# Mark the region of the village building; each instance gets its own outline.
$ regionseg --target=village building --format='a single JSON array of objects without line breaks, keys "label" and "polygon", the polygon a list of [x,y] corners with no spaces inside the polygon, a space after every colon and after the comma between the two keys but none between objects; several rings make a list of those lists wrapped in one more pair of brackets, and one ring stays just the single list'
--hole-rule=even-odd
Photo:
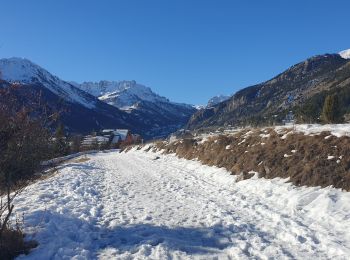
[{"label": "village building", "polygon": [[97,149],[100,147],[109,143],[109,138],[104,136],[99,136],[87,135],[89,136],[85,136],[82,141],[81,146],[82,149]]},{"label": "village building", "polygon": [[82,147],[85,149],[96,146],[101,147],[105,145],[109,145],[110,148],[119,148],[121,144],[122,145],[127,145],[141,143],[142,139],[140,135],[138,134],[132,134],[130,130],[126,129],[104,129],[99,134],[98,132],[96,136],[91,135],[85,136],[82,142]]}]

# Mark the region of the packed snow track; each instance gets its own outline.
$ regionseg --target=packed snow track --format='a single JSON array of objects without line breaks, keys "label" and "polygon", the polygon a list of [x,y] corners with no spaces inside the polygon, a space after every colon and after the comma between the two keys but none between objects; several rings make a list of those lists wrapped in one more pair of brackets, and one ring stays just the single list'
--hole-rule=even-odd
[{"label": "packed snow track", "polygon": [[350,193],[331,188],[315,188],[295,187],[281,179],[267,180],[255,178],[248,180],[237,182],[234,176],[222,169],[202,165],[198,162],[179,159],[172,155],[165,155],[135,149],[127,153],[109,152],[93,154],[79,160],[72,160],[59,167],[57,173],[30,186],[15,200],[17,216],[24,214],[27,239],[36,239],[40,245],[28,255],[18,257],[26,259],[348,259],[350,252]]}]

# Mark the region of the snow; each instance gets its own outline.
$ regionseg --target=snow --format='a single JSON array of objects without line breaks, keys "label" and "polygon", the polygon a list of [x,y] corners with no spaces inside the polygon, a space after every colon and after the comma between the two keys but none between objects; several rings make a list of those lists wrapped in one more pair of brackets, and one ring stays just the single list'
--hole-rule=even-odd
[{"label": "snow", "polygon": [[137,103],[141,101],[146,101],[154,103],[158,102],[162,102],[166,103],[170,101],[169,100],[154,93],[150,88],[140,84],[136,83],[136,81],[102,81],[98,82],[84,82],[80,84],[76,83],[73,83],[74,85],[82,90],[87,92],[92,95],[99,98],[100,100],[124,110],[137,109]]},{"label": "snow", "polygon": [[250,137],[254,132],[251,130],[247,132],[242,136],[245,138]]},{"label": "snow", "polygon": [[347,259],[350,253],[350,193],[331,188],[316,188],[296,187],[282,179],[265,180],[256,177],[236,183],[236,178],[222,168],[205,166],[196,161],[179,159],[175,156],[143,151],[152,147],[151,143],[140,150],[134,149],[127,153],[103,152],[87,156],[90,160],[84,162],[70,161],[58,168],[58,172],[51,177],[31,185],[15,199],[16,214],[25,213],[25,232],[29,234],[28,239],[33,238],[39,242],[39,246],[28,255],[19,257],[21,259],[204,259]]},{"label": "snow", "polygon": [[199,105],[201,104],[197,105],[193,105],[193,106],[196,110],[200,110],[206,108],[206,106],[204,105]]},{"label": "snow", "polygon": [[344,50],[340,52],[339,53],[340,56],[345,59],[350,59],[350,49],[346,49],[348,50]]},{"label": "snow", "polygon": [[237,145],[241,145],[242,144],[247,141],[245,140],[247,139],[243,139],[242,141],[237,144]]},{"label": "snow", "polygon": [[[295,124],[275,126],[271,128],[277,133],[282,135],[280,139],[285,139],[288,135],[296,132],[298,133],[302,133],[306,135],[317,135],[323,132],[330,132],[331,135],[324,137],[327,139],[333,136],[337,137],[348,136],[350,137],[350,123],[346,123],[344,124],[327,124],[323,125],[319,124]],[[229,128],[224,130],[225,133],[234,135],[238,132],[250,129],[251,128]],[[264,133],[258,135],[262,138],[268,138],[271,136],[264,128],[260,131]],[[251,130],[242,135],[245,139],[255,133]],[[221,133],[216,134],[212,133],[209,135],[213,136],[221,134]],[[201,134],[202,137],[209,134]]]},{"label": "snow", "polygon": [[[291,129],[297,132],[303,133],[306,135],[312,135],[319,134],[322,132],[329,131],[332,135],[337,137],[346,136],[350,136],[350,124],[348,123],[346,124],[327,124],[323,125],[317,124],[296,124],[292,126],[287,125],[283,126],[276,126],[275,129],[277,133],[281,133],[286,130],[290,130]],[[282,135],[282,139],[285,139],[287,135],[291,133],[290,131],[283,136]]]},{"label": "snow", "polygon": [[197,140],[199,140],[198,143],[198,144],[202,144],[208,141],[210,136],[199,136],[201,137]]},{"label": "snow", "polygon": [[269,138],[270,136],[270,134],[260,134],[259,136],[262,138]]},{"label": "snow", "polygon": [[71,102],[78,103],[88,108],[95,108],[95,103],[94,99],[79,89],[68,83],[51,74],[47,71],[39,66],[28,60],[27,59],[14,57],[15,58],[4,59],[0,59],[0,78],[6,81],[11,82],[18,82],[24,84],[31,84],[39,82],[46,88],[68,101]]},{"label": "snow", "polygon": [[209,100],[207,104],[207,108],[212,107],[224,101],[228,100],[231,96],[223,95],[217,95],[219,96],[215,96],[210,99]]},{"label": "snow", "polygon": [[148,113],[154,114],[154,110],[163,115],[168,113],[172,115],[185,115],[182,109],[189,110],[194,110],[193,105],[172,102],[168,99],[153,92],[150,88],[140,84],[133,80],[131,81],[111,81],[89,82],[84,82],[80,84],[72,82],[73,85],[82,90],[96,97],[100,100],[108,104],[130,113],[134,110],[149,110]]}]

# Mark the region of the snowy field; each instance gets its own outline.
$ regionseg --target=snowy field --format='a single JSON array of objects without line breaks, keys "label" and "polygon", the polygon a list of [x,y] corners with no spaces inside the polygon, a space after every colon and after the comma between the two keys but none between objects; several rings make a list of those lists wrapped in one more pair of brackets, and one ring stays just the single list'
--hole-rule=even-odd
[{"label": "snowy field", "polygon": [[60,168],[58,173],[54,176],[31,185],[15,201],[17,213],[25,212],[25,231],[40,243],[29,255],[18,258],[31,259],[349,259],[350,251],[350,194],[333,188],[296,188],[280,179],[268,180],[254,178],[236,183],[234,177],[224,170],[214,167],[204,166],[197,162],[179,159],[172,155],[163,155],[134,150],[128,153],[111,152],[88,155],[89,160],[84,162],[68,162]]}]

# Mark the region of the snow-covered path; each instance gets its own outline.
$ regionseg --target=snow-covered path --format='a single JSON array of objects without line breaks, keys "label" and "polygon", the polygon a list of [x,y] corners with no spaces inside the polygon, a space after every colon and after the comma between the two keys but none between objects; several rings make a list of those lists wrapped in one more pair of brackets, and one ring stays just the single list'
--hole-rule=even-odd
[{"label": "snow-covered path", "polygon": [[134,150],[127,153],[101,153],[87,156],[90,160],[83,162],[70,162],[61,167],[58,174],[34,184],[16,199],[16,208],[18,213],[25,212],[26,232],[31,233],[40,244],[30,255],[21,257],[27,259],[157,259],[269,259],[348,259],[350,252],[350,194],[331,188],[296,188],[282,180],[251,179],[236,183],[235,178],[222,169],[204,166],[197,162],[177,158],[171,155],[163,155]]}]

